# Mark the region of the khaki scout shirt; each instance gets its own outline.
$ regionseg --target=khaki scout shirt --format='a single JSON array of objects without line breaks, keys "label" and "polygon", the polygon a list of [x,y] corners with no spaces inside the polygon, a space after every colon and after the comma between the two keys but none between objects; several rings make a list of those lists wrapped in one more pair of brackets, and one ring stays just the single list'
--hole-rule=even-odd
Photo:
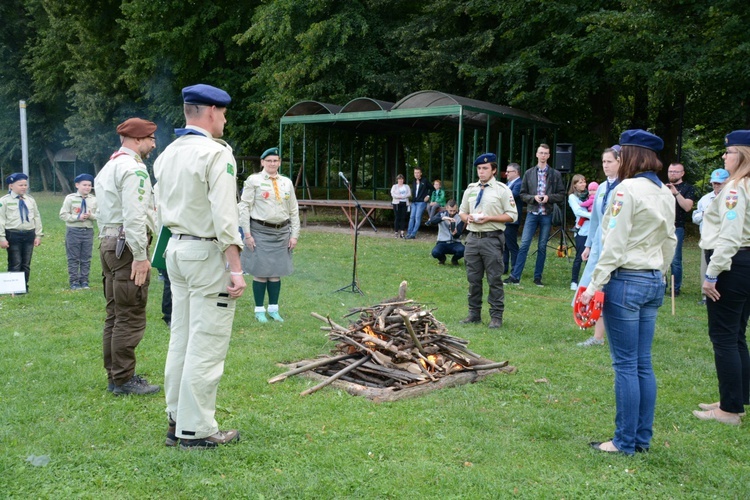
[{"label": "khaki scout shirt", "polygon": [[248,176],[245,182],[239,206],[241,226],[246,235],[250,235],[250,218],[274,224],[282,223],[288,219],[291,224],[291,238],[298,238],[300,230],[299,211],[294,186],[291,180],[277,173],[276,179],[280,199],[277,199],[271,177],[264,171]]},{"label": "khaki scout shirt", "polygon": [[6,230],[35,230],[35,237],[39,238],[43,236],[43,229],[40,214],[35,200],[28,194],[24,195],[24,201],[28,209],[28,222],[25,220],[21,221],[19,207],[18,195],[12,192],[0,198],[0,241],[6,241]]},{"label": "khaki scout shirt", "polygon": [[718,276],[721,272],[729,270],[731,266],[731,260],[740,247],[750,247],[750,219],[747,212],[750,208],[748,201],[749,195],[748,182],[745,178],[741,180],[728,182],[704,212],[700,247],[705,250],[714,250],[707,267],[706,274],[710,276]]},{"label": "khaki scout shirt", "polygon": [[[483,214],[486,216],[493,216],[506,214],[512,217],[514,223],[518,218],[517,208],[511,190],[504,184],[493,178],[488,181],[478,207],[476,205],[476,200],[481,190],[479,182],[469,184],[464,194],[460,208],[460,213],[465,214]],[[486,232],[500,230],[505,230],[505,223],[499,222],[489,222],[481,224],[468,223],[468,230],[474,232]]]},{"label": "khaki scout shirt", "polygon": [[674,200],[670,190],[664,185],[659,186],[647,178],[638,177],[624,180],[616,187],[602,223],[602,250],[587,290],[591,294],[600,289],[610,280],[611,273],[619,268],[634,270],[659,270],[664,274],[672,261],[677,243],[674,224],[675,211]]},{"label": "khaki scout shirt", "polygon": [[153,165],[158,188],[158,199],[157,212],[161,224],[169,228],[173,234],[185,234],[205,238],[216,238],[222,253],[232,244],[242,248],[243,244],[240,237],[236,187],[236,162],[230,146],[222,140],[213,138],[207,131],[194,126],[188,126],[204,135],[190,134],[177,137],[159,156]]},{"label": "khaki scout shirt", "polygon": [[140,261],[147,260],[148,229],[155,233],[155,217],[151,181],[145,166],[137,153],[125,147],[121,147],[110,159],[95,178],[95,182],[98,198],[97,220],[100,231],[100,238],[104,237],[103,230],[107,228],[118,228],[121,224],[124,228],[126,240],[135,260]]},{"label": "khaki scout shirt", "polygon": [[85,228],[93,228],[93,222],[96,218],[97,204],[96,196],[90,194],[86,196],[86,213],[89,213],[89,219],[81,219],[81,209],[83,197],[78,192],[67,195],[59,213],[60,219],[64,221],[68,227]]}]

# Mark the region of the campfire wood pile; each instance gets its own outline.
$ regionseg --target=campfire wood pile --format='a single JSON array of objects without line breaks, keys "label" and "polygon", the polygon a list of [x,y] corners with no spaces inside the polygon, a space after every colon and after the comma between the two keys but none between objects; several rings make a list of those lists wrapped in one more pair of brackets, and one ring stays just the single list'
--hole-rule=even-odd
[{"label": "campfire wood pile", "polygon": [[336,342],[331,356],[324,356],[315,360],[296,363],[294,369],[270,379],[269,384],[281,381],[290,376],[306,372],[318,374],[324,381],[300,394],[306,396],[338,380],[363,388],[386,389],[393,392],[428,384],[437,384],[441,387],[456,384],[445,382],[449,378],[457,378],[464,383],[474,381],[481,377],[477,372],[515,372],[515,367],[509,367],[507,361],[496,363],[468,349],[468,341],[448,334],[446,326],[435,318],[431,311],[405,298],[407,282],[402,282],[398,297],[386,300],[372,306],[353,309],[345,317],[357,316],[357,320],[345,327],[313,311],[312,316],[327,324],[320,329],[328,331],[329,338]]}]

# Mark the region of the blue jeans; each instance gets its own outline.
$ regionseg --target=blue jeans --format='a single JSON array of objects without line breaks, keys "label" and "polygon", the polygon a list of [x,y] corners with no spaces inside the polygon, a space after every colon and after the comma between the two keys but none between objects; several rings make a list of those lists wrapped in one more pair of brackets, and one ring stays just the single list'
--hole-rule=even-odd
[{"label": "blue jeans", "polygon": [[526,261],[533,237],[537,229],[540,228],[538,242],[536,262],[534,273],[534,280],[541,280],[546,257],[546,247],[549,237],[551,228],[552,218],[552,214],[542,215],[536,214],[529,212],[526,217],[522,235],[522,239],[520,248],[510,276],[515,279],[520,280]]},{"label": "blue jeans", "polygon": [[407,236],[415,236],[420,227],[422,219],[423,214],[428,204],[429,203],[423,202],[413,202],[411,205],[410,218],[407,232]]},{"label": "blue jeans", "polygon": [[685,231],[684,227],[675,227],[675,234],[677,241],[675,252],[671,266],[671,273],[674,278],[674,291],[678,293],[681,289],[683,269],[682,260],[682,250]]},{"label": "blue jeans", "polygon": [[616,427],[613,442],[620,451],[633,455],[636,446],[648,449],[651,441],[657,389],[655,376],[652,368],[651,351],[658,309],[662,304],[664,295],[661,271],[633,271],[617,270],[612,273],[611,281],[604,287],[605,299],[603,315],[608,336],[613,369],[615,373]]},{"label": "blue jeans", "polygon": [[465,249],[464,245],[459,241],[454,241],[452,242],[437,242],[431,253],[432,257],[436,258],[443,264],[446,260],[446,255],[453,255],[452,262],[456,263],[463,257]]}]

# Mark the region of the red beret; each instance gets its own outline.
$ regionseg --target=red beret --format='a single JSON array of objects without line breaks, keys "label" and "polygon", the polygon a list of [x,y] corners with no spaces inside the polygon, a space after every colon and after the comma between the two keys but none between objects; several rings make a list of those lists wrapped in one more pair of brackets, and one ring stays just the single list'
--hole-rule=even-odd
[{"label": "red beret", "polygon": [[153,122],[138,118],[131,118],[118,125],[116,130],[119,135],[132,138],[144,138],[152,135],[157,130],[157,125]]}]

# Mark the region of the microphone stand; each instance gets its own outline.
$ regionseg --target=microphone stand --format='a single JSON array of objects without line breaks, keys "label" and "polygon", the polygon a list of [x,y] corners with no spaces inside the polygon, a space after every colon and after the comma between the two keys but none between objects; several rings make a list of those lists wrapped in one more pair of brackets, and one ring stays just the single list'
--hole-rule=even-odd
[{"label": "microphone stand", "polygon": [[354,293],[364,294],[358,285],[356,274],[357,262],[359,223],[359,213],[361,210],[365,218],[370,224],[374,231],[377,232],[377,229],[371,219],[364,210],[354,193],[350,184],[342,172],[339,172],[339,175],[347,187],[350,197],[354,201],[356,206],[354,224],[354,242],[353,259],[352,280],[351,284],[347,285],[336,290],[334,292],[346,291]]}]

